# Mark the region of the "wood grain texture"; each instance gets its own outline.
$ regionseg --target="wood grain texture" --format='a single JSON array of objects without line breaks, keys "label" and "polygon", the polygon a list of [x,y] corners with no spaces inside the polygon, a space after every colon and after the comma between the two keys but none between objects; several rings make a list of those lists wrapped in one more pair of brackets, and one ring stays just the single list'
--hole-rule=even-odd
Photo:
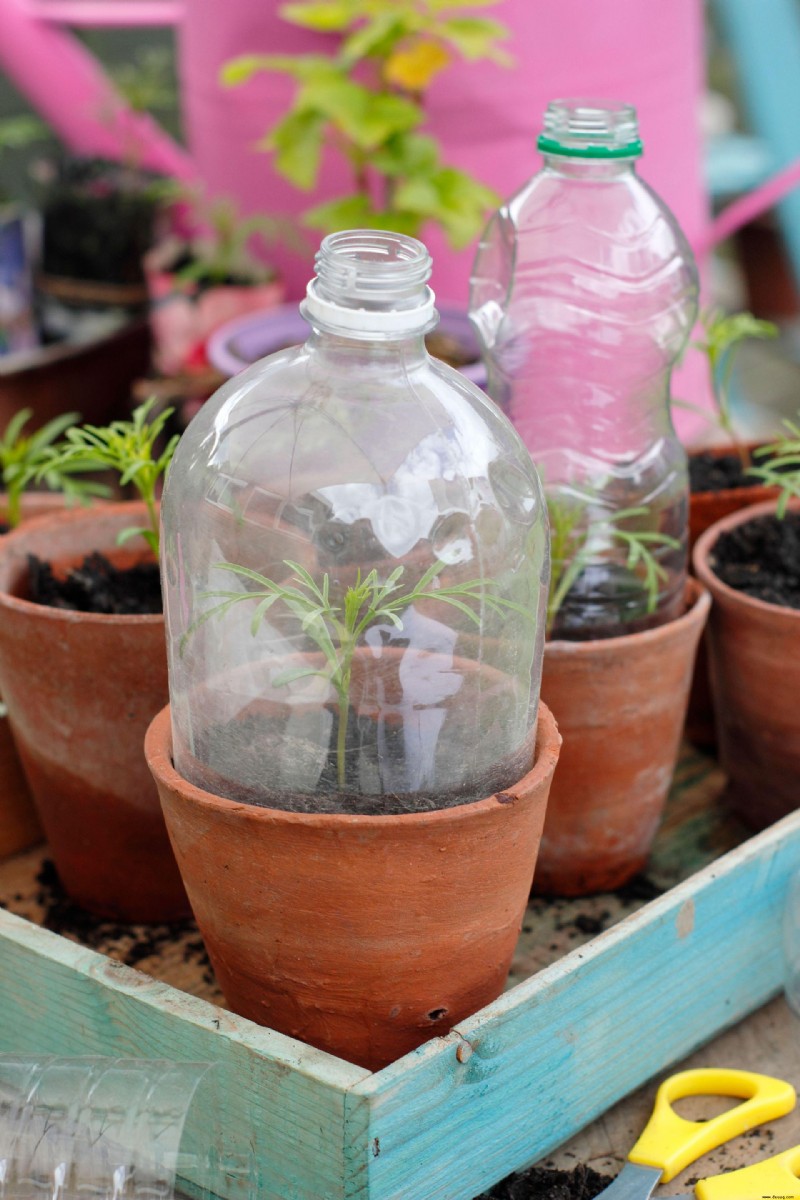
[{"label": "wood grain texture", "polygon": [[470,1200],[478,1191],[524,1163],[541,1158],[643,1082],[766,1002],[782,987],[781,915],[788,879],[800,856],[800,814],[795,814],[703,870],[566,958],[517,986],[439,1043],[431,1043],[351,1090],[347,1103],[362,1095],[370,1098],[371,1117],[368,1140],[380,1142],[380,1154],[368,1161],[369,1196],[410,1200]]},{"label": "wood grain texture", "polygon": [[0,1052],[70,1055],[94,1054],[216,1063],[214,1087],[206,1103],[192,1107],[187,1128],[186,1151],[206,1156],[213,1151],[227,1180],[224,1190],[231,1199],[256,1195],[268,1200],[340,1200],[344,1193],[344,1092],[367,1073],[183,993],[5,912],[0,913]]}]

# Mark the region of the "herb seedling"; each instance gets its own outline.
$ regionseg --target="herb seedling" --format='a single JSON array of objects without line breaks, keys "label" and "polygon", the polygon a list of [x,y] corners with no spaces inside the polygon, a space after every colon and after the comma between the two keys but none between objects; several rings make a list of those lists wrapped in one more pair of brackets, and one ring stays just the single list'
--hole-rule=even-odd
[{"label": "herb seedling", "polygon": [[[139,533],[144,538],[157,558],[159,551],[159,532],[156,491],[159,480],[166,472],[180,437],[173,435],[160,455],[154,456],[155,445],[173,409],[168,407],[149,419],[157,399],[151,398],[135,409],[129,421],[115,421],[104,427],[85,425],[67,429],[65,441],[51,450],[46,470],[57,471],[62,477],[89,472],[111,470],[118,473],[121,486],[132,484],[146,505],[149,523],[147,527],[133,527],[123,530],[117,539],[120,544]],[[46,477],[44,468],[40,475]]]},{"label": "herb seedling", "polygon": [[229,62],[223,69],[223,83],[239,86],[261,70],[281,72],[293,78],[298,86],[289,112],[268,132],[259,147],[273,154],[276,170],[299,189],[310,190],[316,185],[324,147],[331,146],[344,157],[352,169],[353,192],[306,212],[305,223],[326,233],[348,228],[380,228],[417,236],[428,219],[440,226],[455,249],[467,245],[481,230],[487,209],[497,205],[499,197],[470,175],[442,162],[438,141],[419,131],[425,120],[424,96],[434,79],[457,57],[469,61],[489,60],[506,66],[512,59],[499,45],[509,32],[501,23],[463,11],[495,4],[495,0],[337,0],[301,0],[281,6],[280,15],[290,23],[323,34],[339,35],[338,47],[333,54],[248,55]]},{"label": "herb seedling", "polygon": [[78,419],[78,413],[62,414],[29,435],[22,432],[34,413],[29,407],[16,412],[0,438],[0,476],[6,495],[6,521],[13,529],[20,523],[22,495],[33,482],[44,482],[50,490],[61,492],[77,500],[87,501],[91,495],[105,494],[106,488],[90,482],[74,480],[53,461],[52,454],[53,446]]},{"label": "herb seedling", "polygon": [[730,384],[737,355],[742,343],[749,338],[770,339],[777,337],[779,329],[770,322],[758,319],[748,312],[727,315],[717,310],[706,310],[700,317],[705,337],[701,340],[691,343],[703,353],[708,360],[713,388],[713,397],[716,408],[715,416],[688,402],[672,399],[675,405],[698,413],[718,426],[730,440],[740,460],[744,472],[750,466],[749,453],[738,437],[731,413],[730,398]]},{"label": "herb seedling", "polygon": [[452,586],[437,586],[437,578],[446,564],[440,561],[433,564],[410,590],[404,592],[401,582],[405,569],[401,564],[382,583],[374,569],[346,590],[340,603],[332,599],[330,578],[326,571],[319,586],[303,566],[291,560],[283,560],[293,576],[289,584],[280,584],[251,569],[232,563],[217,564],[221,568],[257,586],[249,591],[217,591],[206,593],[205,598],[222,598],[221,603],[203,614],[184,637],[182,645],[194,630],[213,617],[227,613],[232,607],[246,601],[257,604],[249,628],[255,637],[269,609],[279,601],[301,624],[302,629],[321,651],[325,661],[324,668],[303,667],[288,669],[272,679],[275,686],[283,686],[305,677],[318,676],[329,682],[336,692],[338,713],[337,753],[337,778],[340,789],[345,787],[345,755],[353,661],[361,636],[377,621],[389,621],[399,630],[403,629],[402,612],[418,600],[436,600],[454,607],[480,627],[480,618],[470,605],[485,606],[497,614],[510,609],[533,621],[533,615],[521,605],[492,593],[493,583],[487,579],[476,579]]},{"label": "herb seedling", "polygon": [[666,570],[656,559],[651,547],[661,546],[680,550],[680,544],[675,538],[657,531],[622,528],[622,522],[646,516],[649,510],[643,506],[624,508],[608,515],[587,519],[587,503],[562,500],[547,492],[547,502],[551,536],[551,575],[547,615],[547,635],[551,634],[560,608],[573,585],[592,559],[598,541],[620,542],[627,552],[625,568],[633,574],[639,573],[646,598],[646,610],[648,614],[654,611],[657,603],[659,582],[666,578]]},{"label": "herb seedling", "polygon": [[789,501],[793,498],[800,498],[800,423],[787,419],[782,422],[786,432],[774,442],[757,450],[760,459],[764,455],[765,461],[761,465],[749,468],[749,473],[766,484],[780,489],[775,515],[781,520],[785,515]]}]

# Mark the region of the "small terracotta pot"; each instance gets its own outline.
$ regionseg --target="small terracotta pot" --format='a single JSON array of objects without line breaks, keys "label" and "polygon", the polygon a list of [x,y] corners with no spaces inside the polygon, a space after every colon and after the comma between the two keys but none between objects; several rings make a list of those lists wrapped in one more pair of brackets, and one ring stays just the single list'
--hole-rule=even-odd
[{"label": "small terracotta pot", "polygon": [[775,514],[773,501],[748,507],[716,523],[699,539],[693,553],[694,572],[711,593],[714,601],[708,632],[711,672],[721,764],[729,779],[726,797],[739,816],[752,828],[762,828],[800,806],[800,718],[797,711],[800,692],[800,610],[766,603],[725,585],[714,572],[714,546],[721,534],[762,515]]},{"label": "small terracotta pot", "polygon": [[10,533],[0,544],[0,686],[19,753],[63,885],[80,904],[104,916],[147,921],[184,916],[188,907],[141,747],[148,723],[167,698],[167,670],[163,616],[96,615],[41,606],[25,599],[28,553],[51,561],[63,570],[96,549],[118,560],[148,555],[143,540],[131,541],[123,552],[115,549],[119,531],[145,522],[142,504],[123,504],[53,514]]},{"label": "small terracotta pot", "polygon": [[[44,836],[19,759],[8,720],[5,716],[0,716],[0,779],[2,783],[0,791],[0,861],[40,842]],[[63,498],[53,493],[29,493],[22,498],[23,523],[27,524],[38,516],[63,509],[64,503]],[[0,522],[6,518],[6,505],[0,497]]]},{"label": "small terracotta pot", "polygon": [[481,801],[447,809],[395,816],[365,816],[293,813],[232,802],[191,785],[174,770],[169,708],[157,715],[148,732],[144,750],[158,787],[172,841],[192,905],[219,982],[231,1007],[241,1015],[376,1071],[433,1036],[439,1035],[498,996],[504,985],[526,904],[560,740],[552,715],[541,706],[533,769],[515,787]]},{"label": "small terracotta pot", "polygon": [[545,645],[542,696],[556,717],[564,742],[551,796],[534,881],[535,892],[562,895],[582,895],[618,888],[644,867],[661,818],[679,748],[695,652],[711,603],[707,593],[691,579],[687,585],[687,609],[681,617],[654,629],[610,639],[580,642],[554,641]]},{"label": "small terracotta pot", "polygon": [[[748,506],[777,498],[778,489],[763,483],[750,487],[727,488],[719,491],[692,493],[690,497],[689,538],[689,552],[703,533],[719,520]],[[689,699],[686,724],[686,735],[696,746],[713,751],[716,747],[716,733],[709,675],[707,635],[700,642]],[[720,446],[704,450],[718,457],[732,453],[730,446]],[[752,453],[761,443],[749,443],[746,448]]]}]

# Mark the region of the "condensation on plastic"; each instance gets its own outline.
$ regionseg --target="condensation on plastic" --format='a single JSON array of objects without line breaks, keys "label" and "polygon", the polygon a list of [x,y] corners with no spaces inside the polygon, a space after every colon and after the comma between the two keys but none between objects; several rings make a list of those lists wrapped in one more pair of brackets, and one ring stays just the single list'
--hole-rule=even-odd
[{"label": "condensation on plastic", "polygon": [[790,878],[783,913],[784,984],[786,1000],[796,1016],[800,1017],[800,871],[796,871]]},{"label": "condensation on plastic", "polygon": [[[610,152],[636,138],[634,109],[565,101],[554,104],[547,123],[574,156],[546,153],[544,167],[493,216],[481,240],[472,273],[470,311],[487,365],[489,393],[515,424],[541,472],[548,498],[556,504],[561,528],[587,532],[582,568],[558,614],[554,637],[606,637],[670,618],[682,607],[686,567],[688,489],[686,455],[675,434],[669,411],[669,374],[688,338],[697,312],[698,277],[690,248],[668,209],[636,174],[633,158],[582,157],[580,149],[590,125],[593,154],[602,143]],[[678,548],[660,540],[649,545],[660,566],[655,609],[652,613],[643,562],[631,569],[629,545],[611,531],[615,512],[632,509],[643,510],[623,523],[626,530],[675,538]],[[576,538],[569,534],[561,562],[568,563]],[[560,566],[554,545],[553,571]]]},{"label": "condensation on plastic", "polygon": [[[175,1193],[177,1177],[191,1179],[196,1194],[214,1194],[216,1162],[209,1146],[193,1148],[184,1144],[185,1121],[203,1080],[213,1080],[213,1068],[208,1064],[87,1057],[66,1058],[0,1055],[0,1200],[75,1200],[95,1197],[104,1200],[169,1200]],[[209,1137],[216,1123],[208,1121]]]}]

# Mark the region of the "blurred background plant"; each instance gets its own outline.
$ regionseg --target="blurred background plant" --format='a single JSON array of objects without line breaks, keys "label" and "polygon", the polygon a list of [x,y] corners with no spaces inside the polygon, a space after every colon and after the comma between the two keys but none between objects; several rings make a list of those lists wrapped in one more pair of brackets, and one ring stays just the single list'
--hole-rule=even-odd
[{"label": "blurred background plant", "polygon": [[265,134],[259,148],[273,155],[276,170],[299,189],[310,192],[317,183],[324,148],[329,145],[346,158],[352,170],[353,192],[309,209],[303,216],[307,225],[326,233],[350,227],[385,228],[419,237],[427,221],[441,227],[454,249],[466,246],[478,235],[488,211],[500,201],[496,193],[468,173],[444,162],[438,140],[422,130],[425,124],[425,95],[436,78],[457,58],[510,65],[513,59],[501,45],[509,33],[500,22],[470,13],[471,8],[495,6],[497,0],[372,0],[367,6],[359,0],[304,0],[284,5],[279,12],[287,22],[315,32],[338,35],[339,43],[334,54],[245,55],[228,62],[221,78],[229,87],[244,84],[260,71],[277,71],[291,76],[297,87],[288,112]]}]

